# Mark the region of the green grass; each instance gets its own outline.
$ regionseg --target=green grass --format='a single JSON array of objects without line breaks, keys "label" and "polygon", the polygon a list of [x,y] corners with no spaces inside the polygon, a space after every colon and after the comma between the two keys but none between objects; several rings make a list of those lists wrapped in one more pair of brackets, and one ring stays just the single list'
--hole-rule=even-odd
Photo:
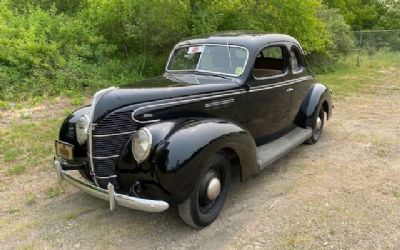
[{"label": "green grass", "polygon": [[29,169],[35,168],[38,169],[49,169],[49,159],[54,153],[54,141],[57,137],[60,124],[63,119],[52,119],[42,120],[39,122],[31,122],[31,120],[21,120],[18,122],[28,122],[24,124],[18,124],[17,122],[13,122],[8,129],[0,130],[0,171],[2,170],[7,175],[15,175],[24,173]]},{"label": "green grass", "polygon": [[46,188],[45,193],[46,194],[48,198],[54,198],[58,197],[63,194],[64,194],[65,190],[65,189],[63,185],[55,185],[57,186],[53,186]]},{"label": "green grass", "polygon": [[31,205],[36,203],[36,198],[37,198],[35,194],[33,193],[29,193],[27,197],[26,198],[26,203],[27,205]]},{"label": "green grass", "polygon": [[15,165],[6,169],[6,175],[10,176],[11,175],[19,175],[25,173],[26,169],[26,166],[24,165],[18,164],[16,165]]},{"label": "green grass", "polygon": [[21,153],[17,148],[11,148],[9,149],[4,152],[4,156],[3,157],[5,162],[12,162],[16,160]]},{"label": "green grass", "polygon": [[9,104],[7,102],[3,101],[0,100],[0,109],[4,109],[9,108]]},{"label": "green grass", "polygon": [[74,211],[70,211],[66,213],[65,214],[65,219],[69,221],[78,218],[79,214],[78,212]]},{"label": "green grass", "polygon": [[72,98],[71,103],[72,105],[77,106],[83,105],[85,99],[84,96],[76,96]]},{"label": "green grass", "polygon": [[381,80],[385,75],[385,71],[393,67],[400,68],[400,53],[388,52],[381,52],[374,55],[360,54],[360,66],[357,66],[357,54],[348,57],[343,61],[343,65],[334,72],[318,75],[318,79],[327,84],[333,91],[335,97],[339,97],[348,96],[355,92],[359,91],[363,87]]}]

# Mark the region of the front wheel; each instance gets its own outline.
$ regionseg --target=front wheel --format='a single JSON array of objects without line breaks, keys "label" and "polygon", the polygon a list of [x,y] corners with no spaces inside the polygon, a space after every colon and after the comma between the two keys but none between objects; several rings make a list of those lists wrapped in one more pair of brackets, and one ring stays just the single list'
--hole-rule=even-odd
[{"label": "front wheel", "polygon": [[184,222],[193,227],[198,228],[204,227],[212,223],[218,216],[223,206],[228,193],[228,190],[231,178],[231,170],[229,161],[224,153],[217,153],[206,162],[205,173],[200,178],[199,182],[192,193],[183,203],[178,206],[180,216]]},{"label": "front wheel", "polygon": [[319,113],[319,114],[314,122],[311,139],[310,137],[305,143],[311,145],[317,143],[321,136],[323,131],[325,120],[325,113],[323,108],[321,106]]}]

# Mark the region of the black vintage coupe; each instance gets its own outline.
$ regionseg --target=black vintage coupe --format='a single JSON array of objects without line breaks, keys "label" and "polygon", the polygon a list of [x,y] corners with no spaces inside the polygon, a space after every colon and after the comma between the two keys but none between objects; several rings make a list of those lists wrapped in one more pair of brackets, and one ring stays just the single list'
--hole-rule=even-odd
[{"label": "black vintage coupe", "polygon": [[[278,34],[257,34],[237,32],[230,32],[190,38],[177,44],[170,55],[165,72],[162,76],[146,80],[139,84],[145,88],[135,88],[136,84],[105,89],[95,94],[91,105],[78,109],[66,118],[60,130],[59,138],[56,142],[57,157],[53,161],[59,177],[91,195],[109,201],[111,211],[117,205],[149,212],[161,212],[176,204],[183,221],[194,227],[200,228],[208,225],[214,221],[223,207],[231,181],[232,173],[237,172],[243,181],[253,176],[300,144],[314,144],[320,138],[325,122],[332,114],[331,93],[329,89],[314,78],[308,70],[300,44],[290,36]],[[85,180],[71,174],[70,170],[78,170]]]}]

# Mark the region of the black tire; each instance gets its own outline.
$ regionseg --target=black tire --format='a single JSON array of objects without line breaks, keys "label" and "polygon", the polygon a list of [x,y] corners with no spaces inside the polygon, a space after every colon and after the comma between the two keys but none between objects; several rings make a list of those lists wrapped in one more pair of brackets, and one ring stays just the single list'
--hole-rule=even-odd
[{"label": "black tire", "polygon": [[[319,113],[314,122],[312,129],[312,135],[306,142],[305,140],[305,144],[312,145],[318,142],[322,134],[325,122],[325,113],[323,108],[321,106]],[[318,119],[320,119],[321,123],[318,127]]]},{"label": "black tire", "polygon": [[[207,226],[215,220],[219,214],[223,206],[227,196],[231,178],[231,169],[230,162],[224,153],[217,153],[206,162],[206,167],[204,172],[191,195],[181,204],[178,207],[180,216],[185,223],[195,228],[202,228]],[[220,191],[217,197],[213,200],[209,200],[204,191],[204,186],[209,184],[205,184],[209,179],[215,177],[219,178],[220,182]]]}]

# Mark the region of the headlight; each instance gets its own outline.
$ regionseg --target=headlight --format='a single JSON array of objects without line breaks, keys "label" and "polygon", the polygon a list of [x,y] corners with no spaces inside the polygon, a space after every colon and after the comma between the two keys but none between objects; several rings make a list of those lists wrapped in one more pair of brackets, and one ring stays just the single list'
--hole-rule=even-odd
[{"label": "headlight", "polygon": [[142,128],[138,130],[134,133],[134,134],[132,142],[132,152],[135,159],[138,163],[140,163],[144,162],[147,158],[149,156],[152,145],[152,136],[150,132],[147,128]]},{"label": "headlight", "polygon": [[88,137],[88,133],[90,121],[89,121],[90,119],[88,115],[82,115],[77,121],[75,127],[77,140],[80,145],[82,145],[85,143],[86,143]]}]

